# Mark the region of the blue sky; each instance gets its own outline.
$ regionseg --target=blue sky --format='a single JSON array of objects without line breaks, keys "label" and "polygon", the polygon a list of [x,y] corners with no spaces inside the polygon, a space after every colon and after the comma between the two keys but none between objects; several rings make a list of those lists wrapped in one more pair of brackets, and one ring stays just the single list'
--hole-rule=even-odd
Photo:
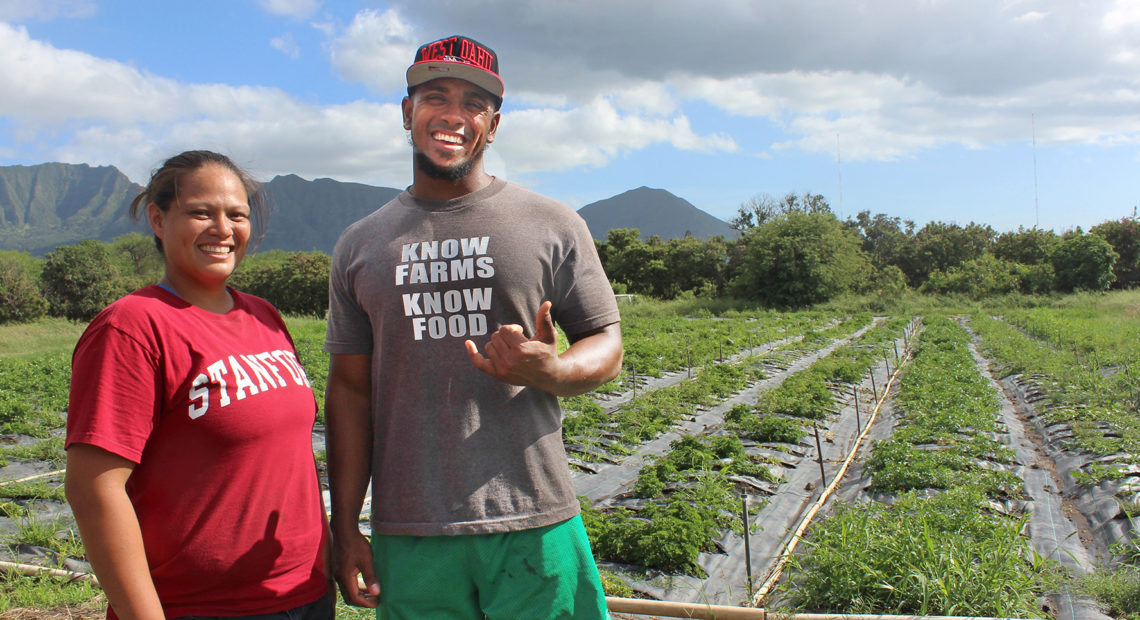
[{"label": "blue sky", "polygon": [[225,151],[265,181],[280,173],[404,188],[411,180],[411,158],[399,112],[405,72],[419,43],[464,33],[496,49],[507,91],[499,135],[486,157],[491,172],[577,207],[641,186],[665,189],[726,221],[752,196],[809,192],[823,194],[842,217],[865,210],[914,221],[979,222],[1003,231],[1036,225],[1059,232],[1131,215],[1140,201],[1140,0],[798,0],[600,0],[408,1],[243,0],[183,2],[68,0],[0,0],[0,165],[29,165],[52,161],[115,166],[140,184],[165,157],[189,148]]}]

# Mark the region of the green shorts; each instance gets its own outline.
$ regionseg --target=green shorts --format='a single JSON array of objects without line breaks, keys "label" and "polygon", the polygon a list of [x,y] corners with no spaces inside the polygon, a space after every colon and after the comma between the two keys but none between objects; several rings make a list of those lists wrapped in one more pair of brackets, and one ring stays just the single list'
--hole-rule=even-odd
[{"label": "green shorts", "polygon": [[580,515],[566,521],[545,527],[507,533],[449,536],[427,536],[373,535],[372,540],[376,572],[381,588],[376,618],[384,620],[454,619],[459,620],[487,618],[493,620],[554,619],[604,619],[609,617],[599,576]]}]

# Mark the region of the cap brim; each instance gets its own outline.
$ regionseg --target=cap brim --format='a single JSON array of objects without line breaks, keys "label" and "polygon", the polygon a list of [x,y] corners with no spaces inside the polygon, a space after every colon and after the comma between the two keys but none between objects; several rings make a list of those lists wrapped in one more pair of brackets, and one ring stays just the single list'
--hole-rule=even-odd
[{"label": "cap brim", "polygon": [[438,78],[453,78],[465,80],[478,86],[501,99],[505,90],[500,78],[492,73],[465,63],[434,60],[416,63],[409,67],[406,74],[408,86],[413,87]]}]

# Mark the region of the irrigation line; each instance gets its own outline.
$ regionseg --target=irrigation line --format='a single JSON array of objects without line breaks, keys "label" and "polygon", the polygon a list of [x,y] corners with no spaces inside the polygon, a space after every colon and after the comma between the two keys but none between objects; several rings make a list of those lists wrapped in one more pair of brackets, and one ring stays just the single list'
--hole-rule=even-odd
[{"label": "irrigation line", "polygon": [[66,469],[61,469],[55,471],[47,472],[34,475],[23,478],[12,480],[0,481],[0,486],[4,486],[34,480],[36,479],[49,477],[66,472]]},{"label": "irrigation line", "polygon": [[[805,531],[824,504],[836,490],[851,463],[854,459],[866,435],[870,432],[877,415],[886,399],[893,384],[906,360],[904,348],[904,360],[895,369],[884,388],[881,399],[876,393],[876,405],[866,425],[857,438],[850,452],[843,462],[831,481],[805,515],[785,545],[780,556],[763,585],[752,598],[750,602],[751,607],[758,607],[779,579],[787,562]],[[875,374],[872,369],[872,379]],[[833,617],[826,615],[820,617]]]}]

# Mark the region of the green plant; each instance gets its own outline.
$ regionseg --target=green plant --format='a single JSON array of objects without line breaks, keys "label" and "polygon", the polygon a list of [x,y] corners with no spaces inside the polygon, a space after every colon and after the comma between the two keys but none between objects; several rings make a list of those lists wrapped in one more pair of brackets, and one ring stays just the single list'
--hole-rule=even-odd
[{"label": "green plant", "polygon": [[903,494],[892,507],[879,504],[841,505],[835,513],[813,527],[806,552],[791,559],[789,577],[782,590],[787,608],[818,613],[849,613],[994,616],[1008,617],[1038,615],[1036,597],[1044,588],[1051,568],[1020,534],[1025,519],[1011,519],[988,512],[986,498],[975,489],[963,487],[926,499],[913,493]]},{"label": "green plant", "polygon": [[1113,617],[1133,619],[1140,618],[1140,568],[1126,566],[1113,570],[1102,568],[1077,580],[1077,590],[1104,606],[1106,612]]},{"label": "green plant", "polygon": [[599,573],[604,592],[606,596],[611,596],[627,598],[633,597],[634,593],[633,589],[623,580],[618,576],[610,571],[600,570]]}]

